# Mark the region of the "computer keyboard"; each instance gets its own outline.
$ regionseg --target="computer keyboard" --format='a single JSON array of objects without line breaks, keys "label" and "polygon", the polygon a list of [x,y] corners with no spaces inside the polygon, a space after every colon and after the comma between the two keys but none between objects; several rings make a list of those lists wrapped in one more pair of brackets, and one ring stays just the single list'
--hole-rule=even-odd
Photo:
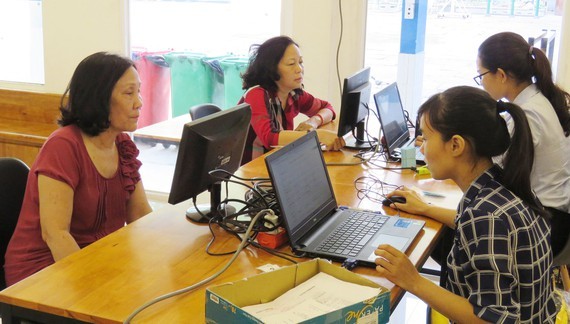
[{"label": "computer keyboard", "polygon": [[385,224],[389,216],[366,212],[353,212],[353,214],[337,227],[333,233],[316,249],[318,251],[337,254],[349,257],[353,257],[357,255],[378,230]]}]

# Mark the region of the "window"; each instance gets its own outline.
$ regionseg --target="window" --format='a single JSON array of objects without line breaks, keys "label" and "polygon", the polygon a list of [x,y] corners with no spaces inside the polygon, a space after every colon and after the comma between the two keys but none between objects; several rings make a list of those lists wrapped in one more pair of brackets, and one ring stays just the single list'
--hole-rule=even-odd
[{"label": "window", "polygon": [[43,41],[42,18],[42,0],[2,0],[0,3],[0,80],[12,82],[21,82],[43,84],[45,80],[44,75],[44,62]]},{"label": "window", "polygon": [[[130,42],[133,59],[137,65],[142,83],[143,106],[138,124],[139,128],[133,135],[141,152],[139,157],[143,163],[141,173],[147,192],[156,194],[155,200],[160,200],[159,196],[169,192],[177,153],[177,146],[159,145],[145,132],[159,133],[163,136],[171,133],[170,129],[181,129],[182,124],[188,116],[188,110],[192,105],[211,102],[225,108],[235,105],[243,92],[238,70],[229,74],[222,68],[226,65],[210,65],[219,68],[217,78],[208,77],[210,81],[204,81],[204,74],[210,70],[210,66],[202,66],[200,59],[207,58],[226,59],[237,67],[243,67],[237,58],[247,58],[251,44],[259,44],[271,37],[280,35],[281,0],[129,0]],[[207,90],[202,89],[205,85],[209,87],[209,98],[205,98]],[[221,69],[223,73],[222,79],[218,78]]]},{"label": "window", "polygon": [[[169,1],[131,0],[130,5],[131,11],[130,15],[131,29],[130,41],[133,58],[137,64],[143,85],[143,100],[146,110],[142,114],[152,111],[155,115],[148,119],[144,115],[139,121],[139,128],[164,120],[169,116],[175,117],[187,114],[190,107],[198,104],[213,103],[223,108],[233,107],[242,95],[240,73],[245,71],[250,46],[264,41],[268,38],[279,35],[280,25],[280,0],[215,0],[203,1],[189,0]],[[165,96],[171,98],[170,102],[166,100]]]},{"label": "window", "polygon": [[[540,7],[530,6],[525,1],[504,1],[460,0],[444,1],[434,0],[428,3],[424,54],[422,102],[430,96],[453,86],[462,85],[477,86],[472,78],[476,73],[476,59],[478,47],[482,41],[493,34],[504,31],[513,31],[526,38],[539,36],[544,29],[557,31],[556,37],[560,37],[562,18],[554,9],[546,6],[544,2],[540,2]],[[395,0],[368,0],[368,8],[365,65],[372,67],[372,74],[378,84],[393,82],[397,80],[398,59],[400,48],[400,40],[402,12],[402,2]],[[557,58],[555,54],[553,71],[555,71]],[[556,40],[554,44],[558,45],[560,41]],[[508,10],[508,5],[515,6]],[[450,8],[449,3],[456,4]]]},{"label": "window", "polygon": [[180,0],[176,1],[158,0],[131,0],[131,35],[130,42],[133,49],[142,48],[153,51],[171,49],[178,51],[190,51],[215,55],[229,53],[247,55],[250,44],[263,42],[267,38],[279,35],[280,27],[280,0]]}]

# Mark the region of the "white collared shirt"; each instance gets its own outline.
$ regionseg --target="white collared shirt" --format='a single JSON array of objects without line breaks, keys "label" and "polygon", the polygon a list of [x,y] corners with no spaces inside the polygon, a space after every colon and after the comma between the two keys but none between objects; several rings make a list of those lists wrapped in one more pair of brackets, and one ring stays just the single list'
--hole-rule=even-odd
[{"label": "white collared shirt", "polygon": [[[531,186],[544,206],[554,208],[566,212],[570,212],[570,138],[565,136],[555,111],[548,99],[539,91],[535,84],[531,84],[518,95],[513,102],[521,107],[525,112],[532,133],[535,157],[531,174]],[[510,115],[504,115],[511,135],[514,123]]]}]

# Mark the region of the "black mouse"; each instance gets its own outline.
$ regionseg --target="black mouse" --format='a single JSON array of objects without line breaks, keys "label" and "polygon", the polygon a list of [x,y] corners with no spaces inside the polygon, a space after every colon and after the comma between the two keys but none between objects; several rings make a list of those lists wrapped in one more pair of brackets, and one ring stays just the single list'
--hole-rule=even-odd
[{"label": "black mouse", "polygon": [[398,196],[394,195],[389,198],[387,198],[382,201],[382,204],[385,206],[390,206],[390,204],[395,203],[404,203],[406,202],[406,198],[402,196]]}]

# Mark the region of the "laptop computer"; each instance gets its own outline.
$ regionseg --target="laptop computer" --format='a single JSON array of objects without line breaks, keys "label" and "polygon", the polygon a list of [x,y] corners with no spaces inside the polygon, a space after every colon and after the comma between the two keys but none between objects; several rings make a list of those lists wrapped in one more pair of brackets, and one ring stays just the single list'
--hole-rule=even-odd
[{"label": "laptop computer", "polygon": [[[357,260],[360,265],[374,266],[375,257],[374,252],[378,245],[387,243],[405,252],[424,225],[424,221],[385,215],[380,213],[347,208],[338,206],[335,197],[316,132],[311,132],[266,157],[265,161],[280,208],[293,251],[311,257],[322,257],[341,261],[350,258]],[[360,230],[349,230],[349,240],[330,240],[342,230],[350,226],[362,227]]]},{"label": "laptop computer", "polygon": [[[401,159],[401,148],[407,147],[415,145],[415,137],[412,137],[407,125],[406,119],[399,92],[396,81],[378,92],[374,95],[374,99],[378,114],[385,144],[390,159],[397,161]],[[416,148],[416,164],[425,164],[425,160],[423,154]],[[416,124],[416,130],[419,130],[417,123]]]}]

